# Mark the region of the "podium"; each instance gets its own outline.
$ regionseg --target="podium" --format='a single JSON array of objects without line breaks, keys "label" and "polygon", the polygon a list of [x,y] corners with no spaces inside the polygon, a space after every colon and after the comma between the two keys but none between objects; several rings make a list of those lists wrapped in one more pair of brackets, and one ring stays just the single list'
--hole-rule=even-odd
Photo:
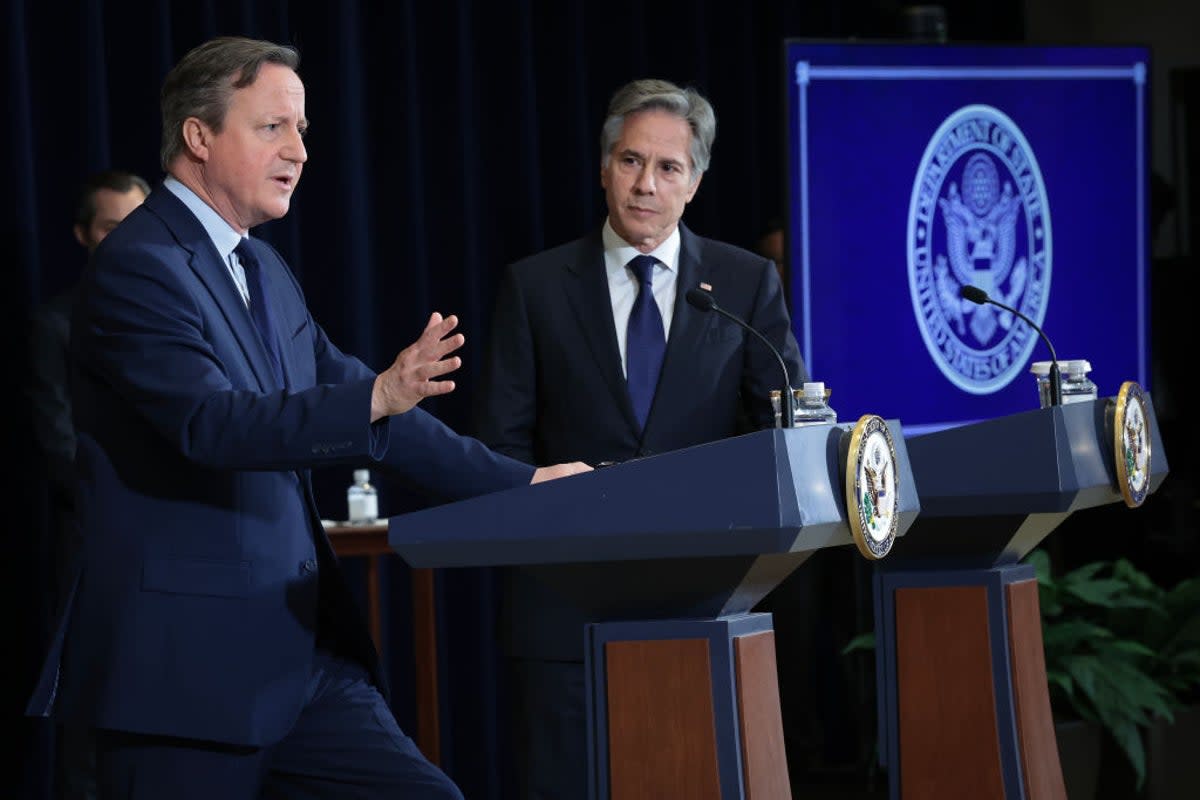
[{"label": "podium", "polygon": [[[843,486],[848,425],[767,430],[631,461],[580,475],[499,492],[390,518],[388,545],[413,567],[521,566],[556,588],[596,620],[579,633],[586,645],[589,734],[589,795],[597,800],[652,797],[733,798],[759,800],[791,797],[782,737],[771,615],[751,612],[753,606],[818,549],[852,544]],[[898,537],[908,529],[920,508],[898,421],[886,421],[896,448]]]},{"label": "podium", "polygon": [[[1049,701],[1036,580],[1032,566],[1018,563],[1074,511],[1121,501],[1113,434],[1114,399],[1105,398],[1031,411],[908,438],[906,444],[921,500],[921,516],[875,572],[875,604],[880,760],[887,768],[891,798],[1027,798],[1066,798]],[[1151,447],[1147,490],[1156,490],[1167,474],[1167,462],[1151,406],[1147,403],[1147,431]]]}]

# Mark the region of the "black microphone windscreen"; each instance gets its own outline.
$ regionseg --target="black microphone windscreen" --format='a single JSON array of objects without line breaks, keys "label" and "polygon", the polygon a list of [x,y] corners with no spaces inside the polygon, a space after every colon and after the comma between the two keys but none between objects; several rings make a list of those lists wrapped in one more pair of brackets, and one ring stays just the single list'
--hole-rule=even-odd
[{"label": "black microphone windscreen", "polygon": [[686,293],[686,299],[689,304],[701,311],[706,312],[711,311],[716,308],[716,302],[711,294],[698,288],[691,288]]},{"label": "black microphone windscreen", "polygon": [[968,300],[976,304],[983,304],[989,302],[989,296],[984,290],[972,285],[963,285],[960,289],[960,297]]}]

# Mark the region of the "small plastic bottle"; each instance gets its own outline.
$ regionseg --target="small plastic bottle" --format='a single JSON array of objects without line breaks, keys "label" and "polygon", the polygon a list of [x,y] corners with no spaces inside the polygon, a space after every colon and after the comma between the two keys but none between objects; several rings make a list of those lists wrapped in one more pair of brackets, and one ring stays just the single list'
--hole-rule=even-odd
[{"label": "small plastic bottle", "polygon": [[1088,375],[1091,370],[1090,362],[1082,359],[1063,361],[1061,366],[1062,376],[1062,398],[1064,403],[1083,402],[1098,399],[1098,388]]},{"label": "small plastic bottle", "polygon": [[828,404],[829,391],[825,387],[824,382],[805,382],[802,388],[793,390],[794,400],[794,425],[798,427],[805,425],[837,423],[837,413]]},{"label": "small plastic bottle", "polygon": [[378,517],[378,497],[376,488],[369,482],[369,470],[365,469],[354,470],[353,477],[354,481],[347,489],[348,515],[348,521],[352,524],[358,524],[365,525],[375,523]]}]

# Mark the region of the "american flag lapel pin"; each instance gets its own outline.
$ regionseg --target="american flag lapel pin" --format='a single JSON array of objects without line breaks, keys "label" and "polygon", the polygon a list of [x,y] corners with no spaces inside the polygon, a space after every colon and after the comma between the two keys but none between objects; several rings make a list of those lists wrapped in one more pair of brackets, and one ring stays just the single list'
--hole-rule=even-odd
[{"label": "american flag lapel pin", "polygon": [[700,282],[699,286],[702,290],[710,292],[712,291],[712,285],[706,282]]}]

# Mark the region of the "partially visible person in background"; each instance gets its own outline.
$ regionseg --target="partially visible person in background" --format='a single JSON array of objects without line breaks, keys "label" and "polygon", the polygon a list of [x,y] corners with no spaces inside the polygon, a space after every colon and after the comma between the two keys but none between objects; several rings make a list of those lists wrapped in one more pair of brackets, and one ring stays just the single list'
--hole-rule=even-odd
[{"label": "partially visible person in background", "polygon": [[[77,534],[73,530],[75,433],[67,378],[70,314],[79,289],[76,283],[36,308],[32,316],[30,339],[30,366],[27,387],[35,422],[34,433],[46,465],[56,538],[55,550],[57,595],[61,598],[69,575],[69,566],[78,549]],[[82,186],[74,226],[74,236],[90,258],[98,244],[135,208],[151,193],[148,183],[138,175],[118,170],[107,170],[91,175]]]},{"label": "partially visible person in background", "polygon": [[[36,308],[31,318],[29,363],[25,385],[34,424],[33,433],[42,458],[49,500],[49,519],[54,571],[54,614],[61,611],[80,550],[80,535],[75,524],[74,463],[76,440],[68,382],[68,350],[71,311],[78,293],[77,282]],[[107,170],[92,174],[81,188],[74,224],[74,236],[90,258],[99,243],[151,193],[148,183],[136,174],[119,170]],[[56,728],[55,783],[54,796],[60,800],[79,800],[96,797],[92,738],[85,727],[67,723]]]},{"label": "partially visible person in background", "polygon": [[755,250],[758,254],[770,259],[774,262],[781,281],[786,288],[787,274],[784,227],[782,219],[776,216],[771,216],[766,222],[756,242]]},{"label": "partially visible person in background", "polygon": [[[749,322],[782,353],[793,386],[807,380],[777,272],[769,260],[739,247],[697,235],[680,221],[708,166],[717,122],[710,102],[696,91],[660,79],[629,82],[612,96],[600,136],[599,180],[606,193],[607,219],[581,238],[518,262],[507,268],[496,300],[477,417],[479,437],[496,450],[536,466],[566,460],[619,461],[670,451],[772,426],[775,418],[768,394],[783,383],[779,363],[769,349],[728,320],[693,308],[684,298],[691,288],[710,291],[721,307]],[[583,626],[589,619],[565,598],[519,570],[508,570],[501,630],[515,679],[514,706],[519,790],[522,800],[577,800],[588,796]]]}]

